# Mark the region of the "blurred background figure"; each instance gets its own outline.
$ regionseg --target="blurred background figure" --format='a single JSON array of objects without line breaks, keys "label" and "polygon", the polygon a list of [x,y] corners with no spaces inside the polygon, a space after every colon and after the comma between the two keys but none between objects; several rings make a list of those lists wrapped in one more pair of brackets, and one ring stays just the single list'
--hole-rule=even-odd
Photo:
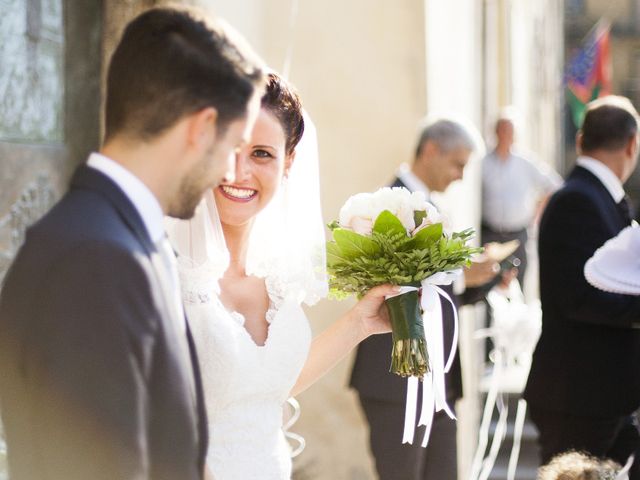
[{"label": "blurred background figure", "polygon": [[482,161],[482,243],[516,241],[521,242],[514,255],[520,262],[518,269],[518,280],[523,287],[527,264],[527,253],[528,229],[549,194],[559,187],[562,182],[560,175],[546,165],[535,162],[524,154],[518,152],[513,148],[516,129],[516,112],[512,109],[504,109],[495,123],[496,146]]}]

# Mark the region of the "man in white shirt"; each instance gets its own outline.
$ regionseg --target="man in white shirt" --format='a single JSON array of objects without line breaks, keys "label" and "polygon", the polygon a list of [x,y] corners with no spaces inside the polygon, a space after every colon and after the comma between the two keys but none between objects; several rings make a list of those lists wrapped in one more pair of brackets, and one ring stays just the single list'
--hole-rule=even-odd
[{"label": "man in white shirt", "polygon": [[507,109],[497,121],[495,130],[497,141],[496,148],[482,160],[482,239],[483,243],[519,240],[520,246],[514,255],[520,259],[518,278],[522,286],[527,265],[526,244],[528,239],[527,230],[535,216],[541,202],[561,185],[562,181],[561,177],[547,165],[539,164],[513,151],[515,124],[512,114]]},{"label": "man in white shirt", "polygon": [[601,245],[631,224],[632,214],[622,186],[636,167],[639,148],[639,116],[627,98],[610,96],[599,99],[588,105],[583,125],[577,139],[578,161],[563,186],[550,199],[541,219],[539,234],[540,286],[542,310],[542,332],[534,353],[524,397],[528,402],[530,415],[538,430],[542,464],[547,463],[556,455],[569,450],[583,451],[593,456],[610,458],[623,465],[632,453],[636,458],[629,475],[630,480],[640,480],[640,436],[634,413],[640,405],[640,297],[608,293],[591,286],[584,277],[584,264]]},{"label": "man in white shirt", "polygon": [[163,231],[163,214],[190,219],[205,190],[214,187],[232,167],[231,153],[246,141],[258,109],[264,78],[262,63],[247,47],[233,41],[229,29],[189,8],[155,8],[140,15],[127,26],[110,62],[106,93],[105,144],[73,175],[69,192],[29,232],[6,278],[0,297],[0,401],[8,448],[9,473],[13,480],[49,479],[54,480],[202,480],[208,437],[201,381],[193,342],[182,309],[174,258]]}]

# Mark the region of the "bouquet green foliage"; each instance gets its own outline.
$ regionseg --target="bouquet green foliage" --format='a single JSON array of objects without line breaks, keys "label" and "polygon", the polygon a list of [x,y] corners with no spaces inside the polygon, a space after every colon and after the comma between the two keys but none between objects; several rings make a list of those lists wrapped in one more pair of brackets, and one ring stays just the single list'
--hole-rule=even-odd
[{"label": "bouquet green foliage", "polygon": [[424,210],[413,211],[413,222],[417,227],[410,232],[397,216],[389,210],[382,210],[373,221],[373,226],[370,233],[360,234],[336,221],[329,225],[334,240],[327,243],[327,258],[331,292],[334,297],[342,298],[354,294],[361,296],[374,286],[386,283],[419,287],[422,281],[435,273],[452,270],[469,265],[471,256],[483,250],[469,245],[468,241],[474,237],[474,229],[469,229],[449,234],[445,233],[441,218],[424,199]]},{"label": "bouquet green foliage", "polygon": [[[434,207],[427,202],[424,195],[401,188],[384,188],[372,194],[361,194],[351,197],[340,212],[340,220],[329,225],[334,240],[327,242],[327,261],[329,277],[330,293],[334,298],[344,298],[354,294],[360,297],[373,287],[386,283],[407,286],[420,287],[422,281],[436,273],[453,270],[469,265],[471,256],[483,250],[467,244],[474,235],[473,228],[448,234],[444,229],[442,219]],[[401,375],[415,375],[420,377],[428,371],[428,358],[421,318],[406,318],[419,315],[418,294],[410,300],[387,300],[391,318],[394,338],[394,350],[392,354],[392,371]]]},{"label": "bouquet green foliage", "polygon": [[367,237],[332,224],[333,242],[327,243],[327,257],[330,280],[331,294],[338,298],[355,294],[361,296],[374,286],[387,283],[420,287],[421,281],[436,273],[451,270],[468,265],[470,256],[481,251],[481,249],[468,246],[466,242],[474,236],[473,228],[453,233],[450,237],[444,234],[442,224],[433,224],[423,229],[414,237],[408,235],[397,218],[390,211],[383,211],[377,219],[371,236]]}]

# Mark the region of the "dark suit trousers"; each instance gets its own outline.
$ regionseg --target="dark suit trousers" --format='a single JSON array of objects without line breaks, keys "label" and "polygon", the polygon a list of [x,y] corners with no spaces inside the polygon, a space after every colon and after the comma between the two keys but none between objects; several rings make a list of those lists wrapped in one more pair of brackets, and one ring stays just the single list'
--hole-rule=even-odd
[{"label": "dark suit trousers", "polygon": [[370,430],[370,446],[376,462],[376,469],[380,480],[457,480],[457,459],[456,422],[448,417],[444,412],[439,412],[435,415],[430,438],[427,448],[421,446],[426,427],[418,428],[412,445],[402,443],[405,407],[403,403],[389,402],[359,396],[360,402],[368,421]]},{"label": "dark suit trousers", "polygon": [[594,456],[610,458],[624,466],[630,454],[635,454],[636,460],[630,471],[630,480],[640,480],[640,436],[635,415],[630,415],[605,419],[569,415],[563,412],[554,412],[530,406],[530,415],[539,432],[539,441],[541,448],[541,460],[543,464],[548,463],[555,455],[570,450],[584,451]]}]

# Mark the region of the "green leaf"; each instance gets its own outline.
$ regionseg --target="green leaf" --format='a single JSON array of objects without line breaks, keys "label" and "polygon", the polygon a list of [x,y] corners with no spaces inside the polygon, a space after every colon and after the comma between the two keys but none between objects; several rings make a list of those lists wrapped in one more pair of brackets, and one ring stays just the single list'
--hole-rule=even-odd
[{"label": "green leaf", "polygon": [[414,211],[414,218],[415,226],[417,227],[421,225],[423,220],[427,217],[427,213],[425,209],[421,211]]},{"label": "green leaf", "polygon": [[399,219],[393,214],[389,210],[385,210],[379,214],[375,222],[373,227],[373,231],[384,235],[401,234],[407,235],[407,231]]},{"label": "green leaf", "polygon": [[327,264],[330,268],[338,263],[345,262],[349,260],[348,258],[344,256],[340,248],[336,243],[332,242],[327,242],[326,247],[327,260]]},{"label": "green leaf", "polygon": [[378,245],[374,241],[369,238],[346,229],[338,228],[333,231],[333,236],[341,252],[342,256],[348,259],[353,259],[362,256],[374,256],[379,253],[380,249]]},{"label": "green leaf", "polygon": [[413,238],[411,244],[412,248],[422,249],[427,248],[442,237],[443,233],[443,227],[442,223],[437,223],[428,226],[420,230]]},{"label": "green leaf", "polygon": [[[422,235],[426,236],[422,240],[430,243],[426,246],[417,246],[414,238],[407,236],[406,232],[384,234],[373,231],[370,237],[364,237],[349,231],[338,234],[342,244],[328,242],[335,246],[327,246],[328,258],[327,270],[329,278],[329,284],[333,298],[344,298],[351,295],[355,295],[360,298],[370,289],[383,283],[418,286],[422,280],[437,272],[455,269],[469,264],[469,257],[483,249],[467,245],[466,241],[474,232],[470,229],[455,233],[449,237],[442,233],[442,226],[431,226]],[[365,253],[376,251],[372,254]]]}]

